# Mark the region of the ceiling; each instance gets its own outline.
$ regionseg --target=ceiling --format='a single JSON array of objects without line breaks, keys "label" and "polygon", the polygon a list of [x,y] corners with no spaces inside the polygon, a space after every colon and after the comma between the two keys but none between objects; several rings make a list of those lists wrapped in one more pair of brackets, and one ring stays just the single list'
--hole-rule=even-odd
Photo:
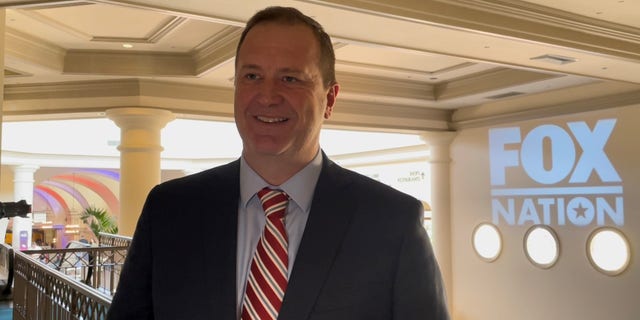
[{"label": "ceiling", "polygon": [[250,1],[207,0],[175,1],[151,0],[106,1],[0,1],[5,8],[4,121],[44,119],[103,118],[105,110],[126,105],[170,109],[178,118],[232,120],[234,60],[235,47],[245,22],[256,10],[274,4],[295,6],[320,21],[334,40],[337,59],[337,77],[342,86],[334,116],[328,123],[329,127],[367,129],[414,133],[455,129],[550,115],[613,107],[640,102],[640,0],[548,0],[526,1],[478,0],[412,0]]}]

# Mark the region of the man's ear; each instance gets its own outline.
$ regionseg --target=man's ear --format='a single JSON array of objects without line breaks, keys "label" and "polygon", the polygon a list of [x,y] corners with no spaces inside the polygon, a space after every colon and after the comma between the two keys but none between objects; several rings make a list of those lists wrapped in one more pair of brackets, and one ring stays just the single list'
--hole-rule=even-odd
[{"label": "man's ear", "polygon": [[325,108],[324,118],[329,119],[332,113],[334,105],[335,105],[337,98],[337,97],[339,90],[339,84],[335,83],[336,84],[331,85],[327,93],[327,104]]}]

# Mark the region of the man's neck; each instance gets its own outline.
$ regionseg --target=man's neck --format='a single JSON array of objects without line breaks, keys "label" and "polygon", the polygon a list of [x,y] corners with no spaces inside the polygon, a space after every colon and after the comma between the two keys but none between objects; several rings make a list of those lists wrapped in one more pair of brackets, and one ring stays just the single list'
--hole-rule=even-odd
[{"label": "man's neck", "polygon": [[281,185],[292,177],[312,161],[315,157],[315,155],[308,157],[294,157],[274,156],[270,155],[264,156],[249,156],[243,154],[245,160],[250,167],[268,183],[275,186]]}]

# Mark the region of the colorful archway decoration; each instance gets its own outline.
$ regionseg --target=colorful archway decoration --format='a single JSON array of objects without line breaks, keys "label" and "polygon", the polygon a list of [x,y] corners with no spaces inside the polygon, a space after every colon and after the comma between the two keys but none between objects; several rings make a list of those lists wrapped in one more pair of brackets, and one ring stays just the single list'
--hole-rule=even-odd
[{"label": "colorful archway decoration", "polygon": [[69,208],[66,202],[62,196],[56,191],[46,186],[39,185],[34,188],[34,193],[42,197],[47,203],[51,209],[55,213],[62,213],[66,214],[69,212]]},{"label": "colorful archway decoration", "polygon": [[67,184],[55,181],[48,180],[46,181],[41,184],[55,187],[63,190],[70,194],[81,206],[83,208],[85,208],[89,206],[88,202],[86,199],[78,190]]},{"label": "colorful archway decoration", "polygon": [[82,175],[72,174],[64,174],[62,175],[58,175],[51,178],[53,180],[59,180],[70,181],[84,186],[88,188],[99,195],[105,202],[109,208],[109,211],[114,215],[119,215],[119,200],[114,194],[107,186],[100,182],[94,179]]},{"label": "colorful archway decoration", "polygon": [[80,169],[77,171],[84,172],[93,173],[108,177],[116,181],[120,181],[120,173],[116,171],[103,169],[97,169],[88,168],[84,169]]}]

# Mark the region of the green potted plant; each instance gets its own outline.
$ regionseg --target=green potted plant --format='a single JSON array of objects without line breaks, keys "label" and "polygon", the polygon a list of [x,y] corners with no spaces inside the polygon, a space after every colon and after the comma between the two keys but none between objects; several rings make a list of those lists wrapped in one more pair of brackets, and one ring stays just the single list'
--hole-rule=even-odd
[{"label": "green potted plant", "polygon": [[116,222],[110,214],[104,209],[89,206],[83,210],[80,217],[83,222],[88,225],[97,238],[101,232],[116,234],[118,233],[118,227]]}]

